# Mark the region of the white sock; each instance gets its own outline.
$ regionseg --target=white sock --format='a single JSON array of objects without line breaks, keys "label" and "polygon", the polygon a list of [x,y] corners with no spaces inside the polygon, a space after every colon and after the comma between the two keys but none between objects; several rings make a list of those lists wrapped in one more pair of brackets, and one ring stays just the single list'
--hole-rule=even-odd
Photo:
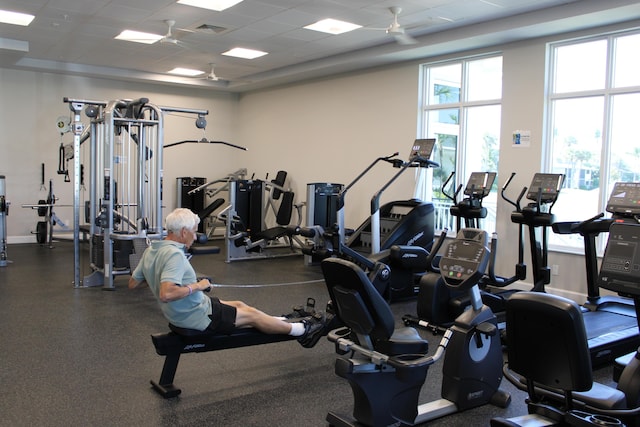
[{"label": "white sock", "polygon": [[291,330],[289,333],[290,336],[301,336],[304,334],[305,330],[305,326],[304,324],[300,322],[295,322],[297,323],[291,323]]}]

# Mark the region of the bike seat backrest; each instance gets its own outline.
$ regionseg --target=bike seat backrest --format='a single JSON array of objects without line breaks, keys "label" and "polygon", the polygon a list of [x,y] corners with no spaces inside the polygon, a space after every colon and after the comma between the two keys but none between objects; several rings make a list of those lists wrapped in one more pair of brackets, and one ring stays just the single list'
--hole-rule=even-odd
[{"label": "bike seat backrest", "polygon": [[567,391],[588,391],[593,385],[591,361],[583,319],[579,306],[573,301],[559,296],[536,292],[517,292],[506,301],[507,348],[509,368],[529,380],[550,387]]},{"label": "bike seat backrest", "polygon": [[290,191],[285,191],[287,192],[282,192],[283,197],[278,210],[276,218],[277,225],[284,226],[290,224],[292,215],[294,197],[294,193]]},{"label": "bike seat backrest", "polygon": [[394,332],[395,320],[392,312],[388,304],[376,289],[362,269],[355,264],[339,258],[329,258],[322,261],[321,266],[330,297],[335,304],[338,315],[345,324],[356,333],[370,336],[372,342],[375,348],[376,343],[382,341],[388,341]]}]

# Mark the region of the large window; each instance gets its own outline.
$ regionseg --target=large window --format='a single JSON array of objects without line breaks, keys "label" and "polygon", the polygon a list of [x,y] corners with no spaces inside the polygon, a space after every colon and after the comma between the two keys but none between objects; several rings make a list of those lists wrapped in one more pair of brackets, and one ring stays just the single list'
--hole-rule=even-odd
[{"label": "large window", "polygon": [[[564,173],[566,177],[564,187],[553,210],[558,220],[570,220],[581,221],[604,211],[604,207],[614,183],[620,181],[640,181],[640,123],[638,112],[640,101],[640,63],[637,59],[637,54],[640,50],[640,33],[613,34],[585,40],[550,44],[549,49],[549,74],[547,139],[550,143],[547,162],[552,173]],[[549,242],[557,249],[580,250],[584,246],[581,235],[552,235]]]},{"label": "large window", "polygon": [[[436,138],[433,160],[441,164],[439,168],[421,171],[415,196],[427,200],[432,200],[436,208],[436,229],[447,228],[455,233],[455,218],[451,218],[449,211],[452,201],[443,194],[443,185],[452,172],[455,172],[455,181],[452,180],[445,190],[450,194],[460,185],[464,185],[472,172],[497,172],[501,111],[502,83],[502,56],[490,56],[464,59],[444,63],[426,64],[421,66],[422,79],[420,128],[423,138]],[[483,202],[488,211],[487,219],[482,220],[482,227],[490,232],[495,230],[496,182],[491,193]],[[458,200],[462,198],[460,193]]]}]

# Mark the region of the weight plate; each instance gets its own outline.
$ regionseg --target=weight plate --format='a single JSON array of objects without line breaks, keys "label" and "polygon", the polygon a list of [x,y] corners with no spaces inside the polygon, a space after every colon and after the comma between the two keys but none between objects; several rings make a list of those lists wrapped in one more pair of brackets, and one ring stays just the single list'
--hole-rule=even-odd
[{"label": "weight plate", "polygon": [[36,230],[36,234],[37,242],[41,244],[45,244],[47,237],[47,222],[45,221],[39,221],[37,224]]},{"label": "weight plate", "polygon": [[[45,217],[47,213],[47,207],[38,207],[37,210],[38,216],[43,217]],[[37,204],[40,205],[47,204],[46,200],[40,199]]]}]

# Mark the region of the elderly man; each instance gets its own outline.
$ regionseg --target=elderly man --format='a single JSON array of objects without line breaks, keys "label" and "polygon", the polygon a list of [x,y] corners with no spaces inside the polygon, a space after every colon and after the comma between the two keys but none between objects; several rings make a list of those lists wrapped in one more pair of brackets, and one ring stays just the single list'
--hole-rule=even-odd
[{"label": "elderly man", "polygon": [[154,241],[144,253],[138,265],[133,272],[129,281],[129,288],[135,288],[146,283],[157,299],[164,315],[171,324],[183,328],[194,329],[219,334],[228,334],[235,328],[252,327],[268,334],[287,334],[296,337],[303,347],[313,347],[326,332],[326,318],[322,316],[311,316],[288,321],[283,317],[274,317],[263,312],[240,301],[222,301],[215,297],[209,297],[202,292],[210,288],[211,284],[208,279],[198,280],[194,270],[184,252],[195,242],[199,217],[188,209],[178,208],[169,214],[166,219],[167,236],[164,240]]}]

